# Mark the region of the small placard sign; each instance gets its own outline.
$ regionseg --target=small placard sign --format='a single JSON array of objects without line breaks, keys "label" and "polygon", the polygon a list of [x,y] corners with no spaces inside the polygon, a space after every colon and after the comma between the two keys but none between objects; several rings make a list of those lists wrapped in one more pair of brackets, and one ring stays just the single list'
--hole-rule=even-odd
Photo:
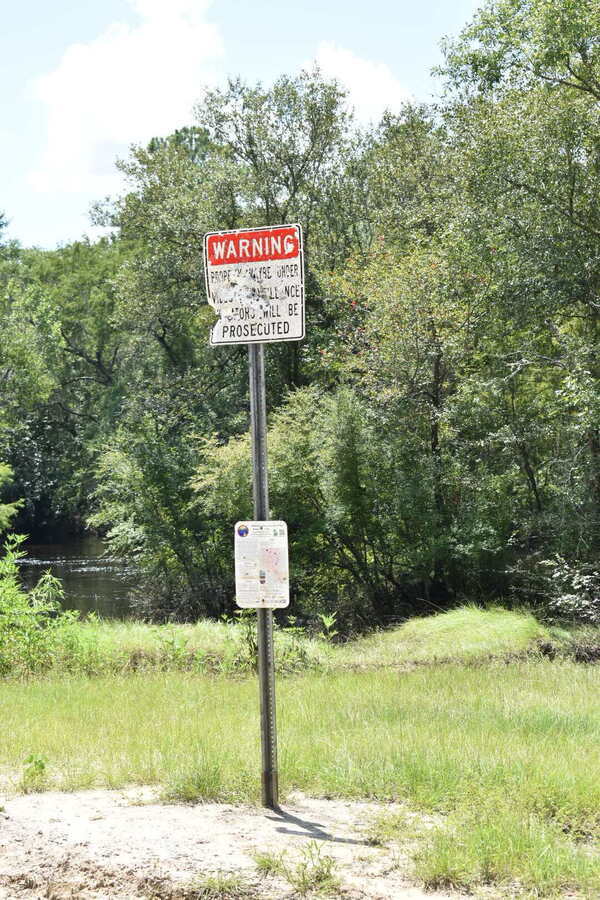
[{"label": "small placard sign", "polygon": [[240,608],[283,608],[289,606],[289,572],[287,526],[284,521],[241,521],[236,523],[234,534],[236,594],[236,603]]}]

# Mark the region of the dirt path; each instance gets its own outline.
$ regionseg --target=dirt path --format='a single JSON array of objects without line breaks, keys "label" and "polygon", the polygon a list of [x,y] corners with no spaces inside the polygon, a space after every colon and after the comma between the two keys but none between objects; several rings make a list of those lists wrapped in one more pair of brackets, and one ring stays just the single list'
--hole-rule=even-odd
[{"label": "dirt path", "polygon": [[423,892],[407,882],[405,860],[385,849],[370,846],[364,838],[381,805],[309,799],[297,794],[281,814],[254,808],[215,804],[189,806],[160,804],[151,789],[123,790],[33,794],[6,799],[0,817],[0,897],[4,900],[78,898],[85,900],[137,898],[280,898],[298,896],[298,887],[281,875],[260,876],[254,857],[255,853],[285,854],[291,873],[298,873],[297,865],[310,859],[307,870],[310,874],[319,858],[332,857],[339,884],[332,896],[351,898],[439,899],[444,895]]}]

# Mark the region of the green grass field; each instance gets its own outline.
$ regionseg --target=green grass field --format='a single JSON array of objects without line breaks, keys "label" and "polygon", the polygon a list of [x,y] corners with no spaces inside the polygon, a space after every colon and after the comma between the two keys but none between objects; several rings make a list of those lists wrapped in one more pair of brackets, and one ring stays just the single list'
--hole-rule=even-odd
[{"label": "green grass field", "polygon": [[[563,896],[570,891],[588,897],[600,896],[600,667],[540,656],[539,645],[558,638],[526,614],[468,609],[414,621],[396,630],[337,647],[316,642],[307,672],[278,678],[281,793],[299,789],[311,795],[405,801],[408,808],[434,817],[434,827],[415,828],[395,819],[378,825],[390,841],[417,841],[414,870],[426,886],[472,888],[489,883],[514,895]],[[156,783],[171,800],[259,801],[258,697],[255,675],[234,678],[184,671],[141,671],[92,677],[56,674],[26,681],[5,680],[0,697],[0,762],[6,783],[17,791]],[[100,626],[120,635],[136,636],[135,626]],[[209,626],[199,626],[188,634],[210,634]]]}]

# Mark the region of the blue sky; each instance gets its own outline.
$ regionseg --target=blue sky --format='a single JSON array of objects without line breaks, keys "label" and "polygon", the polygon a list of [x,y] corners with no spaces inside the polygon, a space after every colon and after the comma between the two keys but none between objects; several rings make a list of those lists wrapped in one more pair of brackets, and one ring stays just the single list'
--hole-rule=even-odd
[{"label": "blue sky", "polygon": [[385,107],[396,108],[408,97],[428,101],[437,88],[429,70],[441,60],[439,45],[442,36],[456,34],[481,4],[475,0],[305,0],[301,4],[285,0],[146,0],[24,0],[6,5],[0,39],[2,179],[0,206],[10,220],[9,235],[24,244],[51,247],[88,235],[96,237],[87,217],[91,203],[125,188],[114,166],[115,157],[127,155],[128,147],[191,122],[191,110],[206,85],[223,84],[228,75],[241,75],[246,81],[268,84],[283,72],[293,73],[317,60],[325,75],[338,78],[347,88],[360,120],[376,120]]}]

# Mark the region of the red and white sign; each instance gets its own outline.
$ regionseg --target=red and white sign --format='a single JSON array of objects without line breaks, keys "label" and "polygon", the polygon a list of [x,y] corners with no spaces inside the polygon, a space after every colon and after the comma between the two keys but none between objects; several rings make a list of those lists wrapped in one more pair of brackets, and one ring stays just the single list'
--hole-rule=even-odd
[{"label": "red and white sign", "polygon": [[207,298],[220,317],[211,331],[210,344],[215,345],[301,340],[305,336],[304,317],[304,277],[302,231],[298,223],[277,226],[209,233],[204,238],[204,255]]}]

